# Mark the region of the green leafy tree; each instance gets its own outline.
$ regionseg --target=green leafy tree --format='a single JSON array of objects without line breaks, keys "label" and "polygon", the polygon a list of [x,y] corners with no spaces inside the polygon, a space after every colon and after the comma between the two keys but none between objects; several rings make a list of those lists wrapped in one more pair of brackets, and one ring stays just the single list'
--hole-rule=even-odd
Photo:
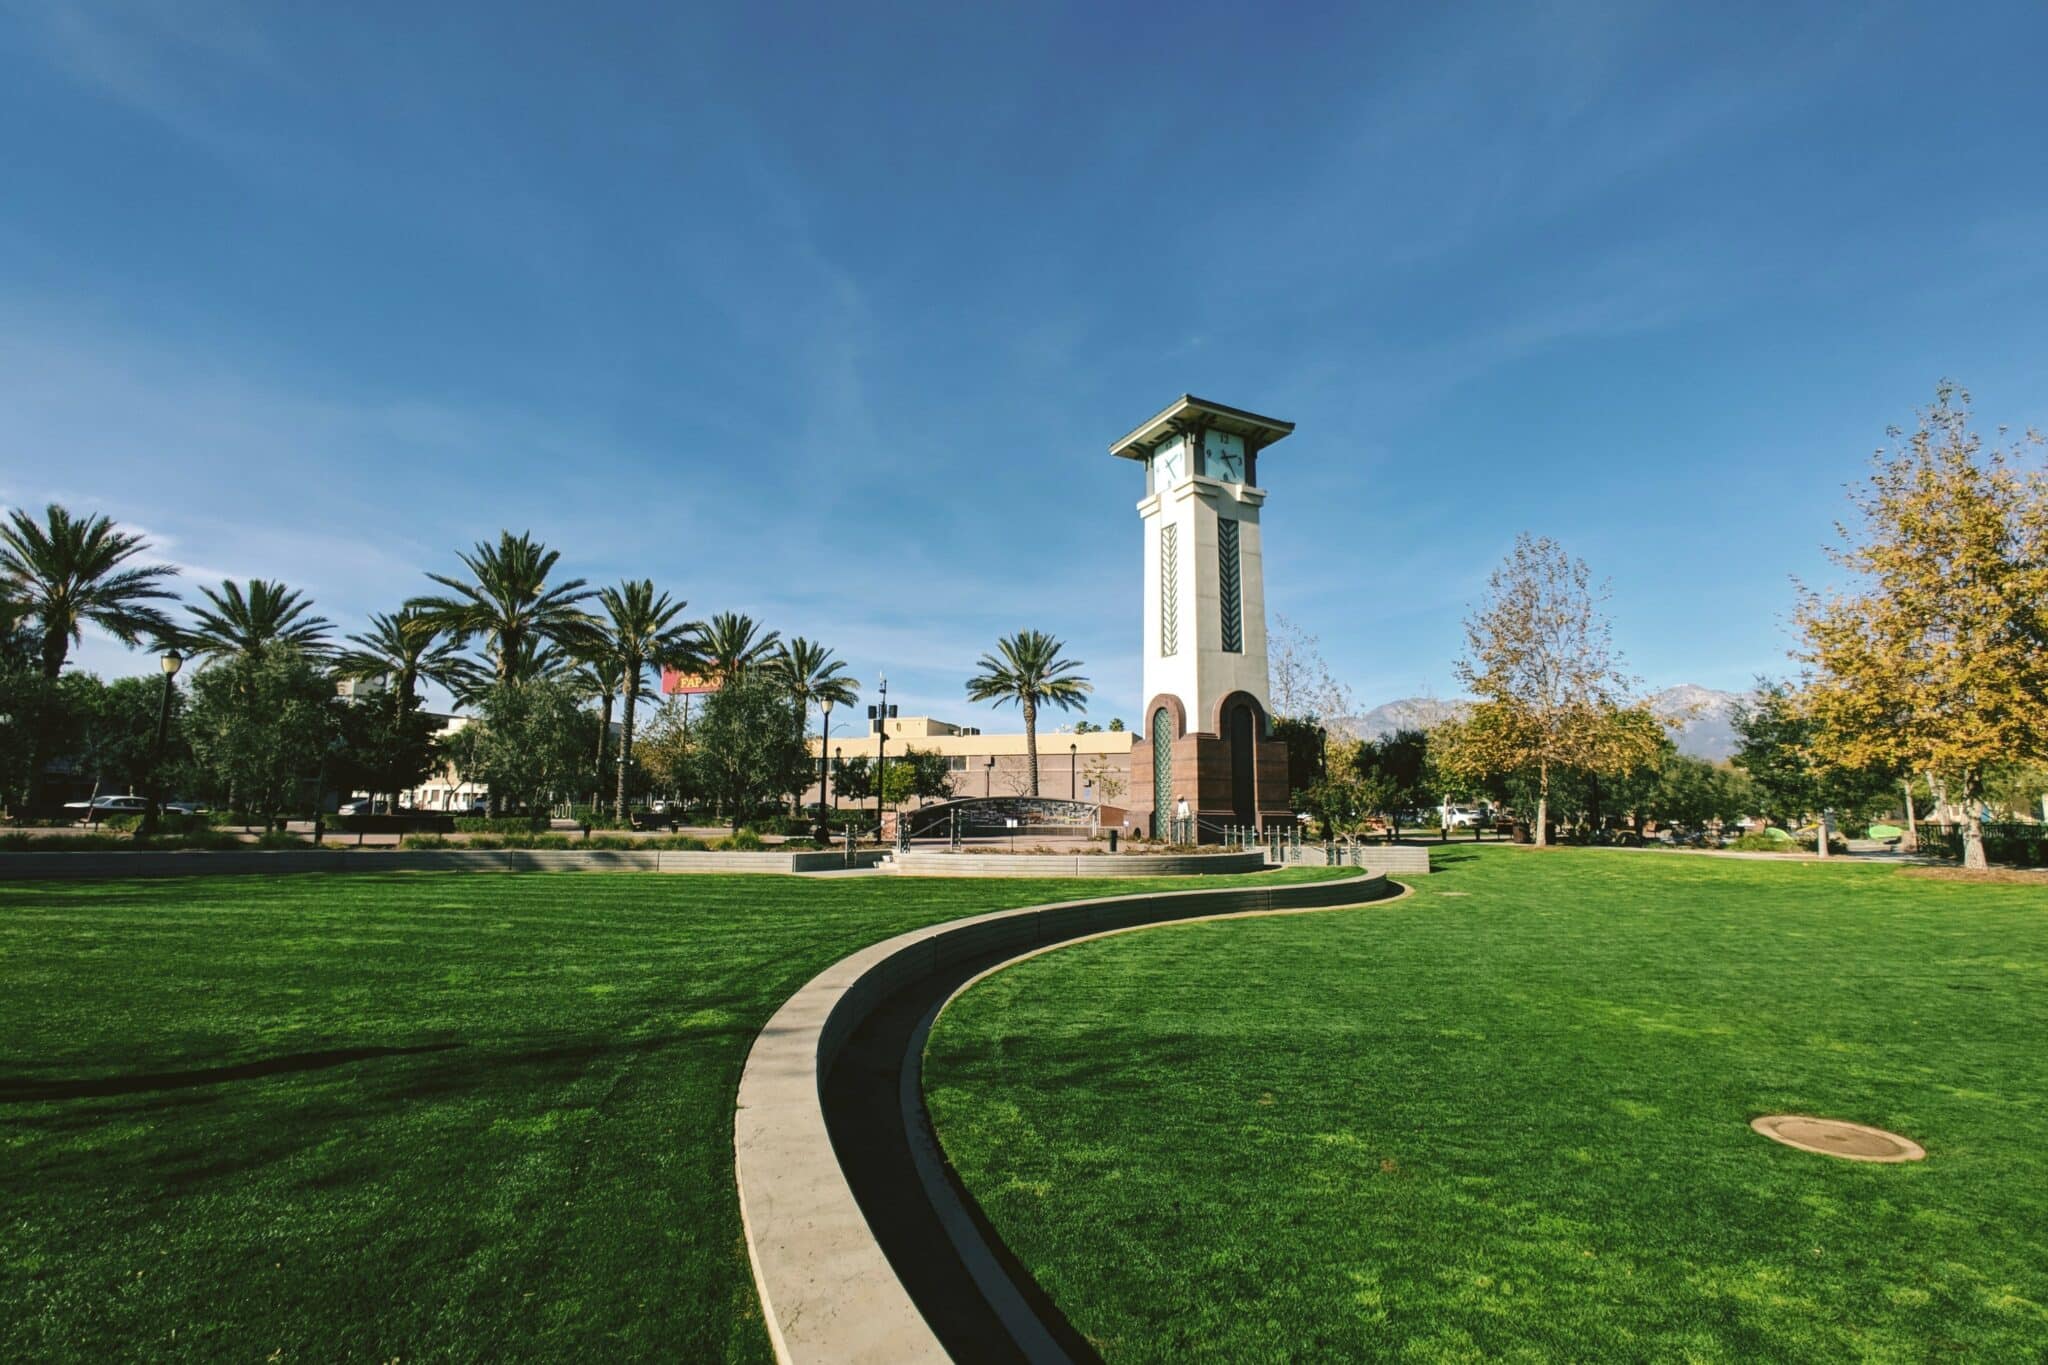
[{"label": "green leafy tree", "polygon": [[194,676],[187,725],[195,767],[210,791],[237,812],[267,822],[299,807],[306,784],[316,779],[340,731],[339,702],[327,672],[295,647],[281,644],[257,656],[238,656]]},{"label": "green leafy tree", "polygon": [[2032,432],[2010,449],[1988,449],[1972,429],[1968,394],[1945,381],[1911,433],[1892,429],[1893,448],[1878,452],[1869,482],[1853,494],[1856,520],[1829,554],[1852,581],[1844,591],[1802,593],[1797,619],[1803,638],[1798,656],[1811,670],[1802,703],[1815,722],[1808,749],[1820,765],[1845,771],[1932,772],[1961,797],[1963,864],[1974,869],[1987,865],[1981,818],[1986,773],[1994,764],[2048,760],[2048,471],[2040,464],[2041,437]]},{"label": "green leafy tree", "polygon": [[637,745],[638,762],[655,789],[677,800],[688,800],[695,794],[692,764],[693,742],[688,710],[677,697],[664,698],[655,709],[643,737]]},{"label": "green leafy tree", "polygon": [[1361,817],[1375,806],[1381,795],[1362,775],[1361,752],[1364,746],[1356,738],[1340,737],[1328,741],[1324,754],[1323,770],[1311,783],[1293,792],[1296,809],[1308,812],[1317,820],[1318,837],[1328,840],[1337,831],[1350,831],[1356,827]]},{"label": "green leafy tree", "polygon": [[874,794],[875,764],[865,756],[858,756],[835,765],[833,787],[840,796],[857,804],[872,798]]},{"label": "green leafy tree", "polygon": [[1040,795],[1040,775],[1037,733],[1039,707],[1049,705],[1068,711],[1083,705],[1092,683],[1078,673],[1081,662],[1060,658],[1061,642],[1047,634],[1027,629],[999,640],[995,654],[984,654],[978,662],[979,672],[965,684],[969,701],[1019,705],[1024,720],[1027,744],[1029,795]]},{"label": "green leafy tree", "polygon": [[1427,733],[1411,728],[1347,747],[1346,760],[1361,783],[1362,809],[1386,818],[1393,838],[1399,840],[1401,812],[1433,804],[1435,796]]},{"label": "green leafy tree", "polygon": [[308,658],[318,659],[327,651],[332,624],[312,612],[312,602],[301,593],[282,584],[262,579],[250,579],[246,587],[232,580],[224,580],[219,591],[203,585],[198,589],[208,604],[187,607],[192,623],[179,634],[186,650],[203,664],[239,657],[257,657],[273,645],[291,646]]},{"label": "green leafy tree", "polygon": [[736,827],[802,779],[810,764],[807,748],[790,726],[792,706],[779,686],[755,673],[743,671],[705,700],[701,716],[693,729],[694,755],[698,789],[715,800]]},{"label": "green leafy tree", "polygon": [[946,800],[952,796],[952,772],[947,755],[934,751],[907,748],[900,758],[891,762],[889,769],[889,781],[892,791],[885,793],[885,800],[893,805],[914,797],[921,805],[931,800]]},{"label": "green leafy tree", "polygon": [[593,621],[581,605],[592,595],[581,578],[549,583],[560,555],[524,533],[516,537],[506,530],[497,543],[479,542],[472,552],[458,555],[470,576],[466,579],[430,573],[429,578],[447,590],[446,594],[416,598],[406,605],[421,621],[449,634],[459,645],[482,639],[492,681],[499,684],[545,676],[562,660],[549,646],[571,647],[586,639]]},{"label": "green leafy tree", "polygon": [[1833,809],[1853,823],[1890,807],[1894,776],[1883,768],[1826,766],[1816,756],[1815,742],[1819,724],[1800,694],[1780,681],[1759,677],[1753,697],[1737,707],[1732,720],[1738,742],[1731,762],[1747,775],[1756,811],[1775,823],[1796,829],[1812,814]]},{"label": "green leafy tree", "polygon": [[594,722],[572,687],[552,678],[494,684],[479,698],[474,719],[444,742],[462,780],[488,786],[493,811],[514,807],[531,813],[545,810],[552,796],[574,792],[584,772],[584,756],[590,752],[589,728]]},{"label": "green leafy tree", "polygon": [[399,793],[418,787],[435,769],[439,761],[437,726],[415,701],[408,702],[394,687],[337,708],[339,745],[328,766],[327,780],[335,791],[362,790],[386,796],[392,812],[399,810]]}]

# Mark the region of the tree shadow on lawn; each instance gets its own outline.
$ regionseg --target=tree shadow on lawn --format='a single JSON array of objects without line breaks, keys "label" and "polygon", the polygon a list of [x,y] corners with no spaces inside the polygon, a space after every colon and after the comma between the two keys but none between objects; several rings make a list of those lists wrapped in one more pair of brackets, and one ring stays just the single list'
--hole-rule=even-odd
[{"label": "tree shadow on lawn", "polygon": [[115,1096],[185,1088],[292,1073],[319,1070],[382,1057],[415,1055],[445,1051],[468,1046],[457,1041],[405,1046],[374,1046],[313,1050],[221,1066],[170,1072],[45,1080],[0,1076],[0,1105]]}]

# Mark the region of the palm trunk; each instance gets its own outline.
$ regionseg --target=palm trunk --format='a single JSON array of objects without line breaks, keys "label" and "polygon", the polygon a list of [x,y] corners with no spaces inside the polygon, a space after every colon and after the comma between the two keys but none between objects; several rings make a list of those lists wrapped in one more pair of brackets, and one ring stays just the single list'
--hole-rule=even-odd
[{"label": "palm trunk", "polygon": [[[44,768],[49,755],[47,729],[56,713],[53,694],[40,698],[30,746],[28,774],[23,806],[31,817],[41,816],[45,787]],[[68,635],[45,624],[41,663],[44,680],[53,684],[58,678],[68,651]]]},{"label": "palm trunk", "polygon": [[596,791],[594,795],[593,806],[601,805],[601,794],[606,784],[604,768],[615,695],[607,692],[601,700],[601,721],[596,750]]},{"label": "palm trunk", "polygon": [[1548,847],[1547,815],[1549,779],[1548,762],[1539,763],[1539,799],[1534,837],[1534,844],[1538,847]]},{"label": "palm trunk", "polygon": [[1036,740],[1036,702],[1027,696],[1023,704],[1023,715],[1026,727],[1029,785],[1031,797],[1037,798],[1040,792],[1038,751]]},{"label": "palm trunk", "polygon": [[615,818],[624,821],[627,815],[628,783],[638,687],[629,686],[625,689],[621,725],[621,739],[617,763]]},{"label": "palm trunk", "polygon": [[1982,827],[1981,778],[1976,770],[1964,773],[1963,784],[1964,807],[1962,824],[1963,828],[1962,864],[1965,869],[1986,870],[1988,866]]}]

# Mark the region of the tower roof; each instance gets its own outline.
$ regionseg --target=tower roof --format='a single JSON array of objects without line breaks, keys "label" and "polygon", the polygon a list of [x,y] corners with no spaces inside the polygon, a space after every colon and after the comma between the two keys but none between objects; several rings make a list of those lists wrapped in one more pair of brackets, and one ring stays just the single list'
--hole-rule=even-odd
[{"label": "tower roof", "polygon": [[1255,448],[1269,446],[1291,433],[1295,424],[1185,394],[1153,417],[1109,446],[1112,455],[1135,460],[1142,460],[1162,441],[1196,423],[1241,435]]}]

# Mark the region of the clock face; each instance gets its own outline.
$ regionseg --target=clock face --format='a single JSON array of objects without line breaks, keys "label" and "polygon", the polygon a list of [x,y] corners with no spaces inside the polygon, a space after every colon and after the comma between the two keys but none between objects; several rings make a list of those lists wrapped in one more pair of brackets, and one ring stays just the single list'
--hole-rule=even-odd
[{"label": "clock face", "polygon": [[1229,483],[1242,483],[1244,479],[1245,459],[1243,438],[1235,434],[1211,430],[1204,434],[1204,459],[1203,472],[1206,477]]},{"label": "clock face", "polygon": [[1163,487],[1178,484],[1187,472],[1187,444],[1184,438],[1176,438],[1160,448],[1155,458],[1158,481]]}]

